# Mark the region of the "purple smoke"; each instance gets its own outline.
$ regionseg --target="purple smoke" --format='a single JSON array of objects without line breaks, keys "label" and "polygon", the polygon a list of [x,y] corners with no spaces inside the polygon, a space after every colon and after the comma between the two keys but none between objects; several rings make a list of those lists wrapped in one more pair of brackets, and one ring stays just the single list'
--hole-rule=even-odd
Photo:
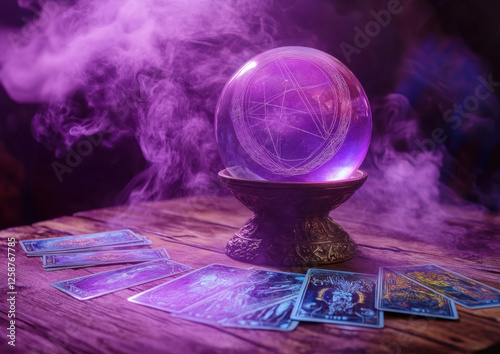
[{"label": "purple smoke", "polygon": [[213,130],[213,111],[220,91],[226,80],[241,63],[259,52],[274,47],[278,42],[275,21],[266,2],[226,1],[120,1],[84,1],[69,5],[53,1],[41,3],[40,18],[9,37],[10,43],[3,57],[0,80],[11,97],[18,102],[42,103],[43,107],[33,120],[33,132],[36,139],[55,151],[59,158],[72,146],[85,137],[104,132],[104,145],[111,147],[124,136],[135,136],[149,165],[147,169],[131,181],[125,192],[130,201],[157,199],[177,193],[168,190],[173,188],[193,193],[216,189],[216,173],[221,166],[215,144]]},{"label": "purple smoke", "polygon": [[[342,42],[353,44],[354,28],[372,21],[371,8],[384,9],[385,1],[365,4],[295,1],[185,1],[181,0],[107,1],[23,1],[19,4],[34,10],[41,16],[20,29],[0,29],[0,81],[13,100],[29,103],[42,103],[42,107],[33,120],[33,135],[59,157],[83,138],[97,134],[103,134],[103,146],[111,149],[126,138],[135,138],[148,165],[124,190],[122,198],[130,203],[189,194],[216,193],[220,188],[216,175],[221,166],[213,132],[213,116],[217,99],[225,82],[238,67],[251,57],[265,50],[284,45],[306,45],[327,51],[347,63],[340,46]],[[379,223],[403,229],[414,229],[423,219],[444,231],[441,220],[446,217],[440,203],[458,200],[446,185],[457,191],[444,171],[451,171],[460,152],[460,146],[455,146],[462,136],[480,136],[485,130],[490,142],[496,130],[487,128],[496,122],[492,112],[498,112],[498,102],[494,95],[480,102],[477,109],[467,114],[459,128],[443,119],[445,112],[472,94],[480,76],[488,78],[488,69],[463,42],[432,30],[436,25],[429,17],[429,4],[404,3],[404,8],[360,54],[351,54],[349,66],[365,87],[372,103],[374,130],[371,147],[363,166],[370,174],[367,184],[352,198],[352,203],[360,203],[358,210],[383,212]],[[448,135],[448,140],[431,146],[428,140],[438,126]],[[376,74],[389,77],[382,82],[374,80]],[[480,201],[486,200],[488,194],[478,190]],[[499,195],[498,184],[492,184],[494,195]],[[490,203],[499,204],[494,196]]]},{"label": "purple smoke", "polygon": [[[457,142],[457,136],[465,138],[477,129],[483,134],[474,138],[487,144],[498,139],[494,126],[499,123],[493,112],[498,111],[499,100],[492,94],[488,94],[487,82],[488,73],[478,58],[461,40],[444,36],[432,35],[413,42],[408,47],[399,70],[395,90],[399,93],[392,93],[372,101],[374,129],[370,150],[363,165],[371,174],[365,186],[353,198],[353,202],[359,203],[362,212],[358,219],[373,223],[369,218],[375,211],[379,217],[377,224],[402,230],[418,230],[419,234],[427,235],[447,233],[461,234],[463,230],[449,225],[446,221],[450,216],[442,204],[458,204],[480,210],[486,209],[460,199],[450,188],[454,183],[442,183],[455,177],[449,174],[450,166],[458,166],[457,158],[453,156],[453,149],[464,149]],[[462,117],[450,112],[460,105],[465,112]],[[477,86],[482,88],[478,91],[486,98],[475,98]],[[484,194],[476,189],[480,198],[487,198],[488,194]],[[489,198],[498,196],[498,188]]]}]

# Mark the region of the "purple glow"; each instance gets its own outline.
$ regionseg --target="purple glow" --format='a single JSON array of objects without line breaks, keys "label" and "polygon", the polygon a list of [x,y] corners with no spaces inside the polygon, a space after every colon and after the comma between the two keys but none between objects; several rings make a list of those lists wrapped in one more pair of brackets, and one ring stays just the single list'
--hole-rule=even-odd
[{"label": "purple glow", "polygon": [[245,64],[233,75],[224,88],[216,110],[216,134],[220,154],[225,165],[235,176],[247,178],[260,178],[283,181],[330,181],[348,178],[361,164],[367,152],[371,136],[371,112],[367,97],[360,83],[347,67],[334,58],[323,52],[311,48],[299,47],[284,47],[271,50],[258,55]]}]

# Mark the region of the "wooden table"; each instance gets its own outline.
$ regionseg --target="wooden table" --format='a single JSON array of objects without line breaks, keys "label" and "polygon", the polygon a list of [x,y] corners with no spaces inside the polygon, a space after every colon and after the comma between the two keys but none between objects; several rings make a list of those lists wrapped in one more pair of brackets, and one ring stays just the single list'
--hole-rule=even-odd
[{"label": "wooden table", "polygon": [[[86,301],[79,301],[51,287],[51,283],[109,269],[115,266],[45,272],[39,258],[28,258],[17,243],[15,260],[17,281],[16,322],[16,348],[26,352],[64,353],[69,352],[149,353],[162,352],[186,353],[197,352],[209,353],[214,352],[256,353],[265,352],[289,353],[364,352],[426,352],[475,351],[500,352],[500,308],[473,310],[458,307],[460,319],[456,321],[415,317],[386,313],[384,329],[379,329],[315,323],[301,323],[295,331],[286,333],[269,331],[226,328],[195,323],[173,317],[167,313],[128,302],[126,298],[167,281],[159,280]],[[0,269],[2,274],[0,315],[1,341],[0,351],[8,350],[5,334],[7,321],[6,238],[13,237],[20,240],[97,232],[116,229],[129,228],[150,238],[155,248],[165,247],[173,259],[195,268],[214,263],[248,267],[227,257],[224,253],[225,243],[250,215],[249,211],[231,197],[202,197],[146,203],[132,207],[117,207],[81,212],[74,215],[0,231],[2,262]],[[333,213],[334,218],[348,231],[359,246],[359,255],[352,260],[325,268],[377,274],[378,266],[436,263],[500,289],[500,246],[498,238],[500,234],[500,216],[458,209],[451,210],[447,223],[464,228],[465,234],[458,237],[453,234],[420,241],[413,236],[378,226],[376,214],[369,222],[356,222],[352,206],[349,202]],[[304,268],[291,268],[284,271],[305,272]]]}]

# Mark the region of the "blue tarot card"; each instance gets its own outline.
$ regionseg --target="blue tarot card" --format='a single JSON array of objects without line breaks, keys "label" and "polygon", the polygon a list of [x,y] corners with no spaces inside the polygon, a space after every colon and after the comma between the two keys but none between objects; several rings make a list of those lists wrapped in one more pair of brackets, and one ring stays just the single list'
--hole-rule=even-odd
[{"label": "blue tarot card", "polygon": [[375,309],[375,299],[377,280],[377,276],[375,275],[316,269],[309,269],[292,312],[291,318],[296,320],[361,326],[383,328],[383,312]]}]

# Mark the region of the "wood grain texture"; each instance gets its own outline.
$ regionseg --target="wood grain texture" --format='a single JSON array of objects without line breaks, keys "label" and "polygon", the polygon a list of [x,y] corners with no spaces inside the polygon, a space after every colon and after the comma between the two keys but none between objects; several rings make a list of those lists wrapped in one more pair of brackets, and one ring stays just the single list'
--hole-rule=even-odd
[{"label": "wood grain texture", "polygon": [[[500,308],[473,310],[458,307],[460,319],[456,321],[415,317],[385,313],[385,328],[378,329],[314,323],[301,323],[295,331],[287,333],[230,328],[199,324],[173,317],[167,313],[128,302],[128,297],[162,283],[162,279],[87,301],[78,301],[49,286],[54,282],[111,269],[119,266],[97,267],[49,272],[44,272],[39,258],[28,258],[18,245],[16,262],[17,272],[17,349],[22,352],[67,353],[71,352],[148,353],[212,352],[257,353],[295,353],[366,352],[385,353],[497,351],[500,347]],[[6,237],[22,240],[129,228],[151,238],[154,248],[166,247],[172,259],[197,268],[213,263],[250,267],[224,256],[224,247],[227,241],[252,213],[231,197],[201,197],[146,203],[133,207],[118,207],[87,211],[26,226],[0,231],[0,252],[6,256]],[[358,256],[349,261],[324,268],[377,274],[378,266],[433,263],[441,265],[500,289],[500,246],[498,240],[500,225],[498,216],[470,210],[450,208],[446,222],[452,227],[459,227],[461,231],[427,239],[415,233],[407,233],[377,225],[377,214],[360,222],[356,220],[356,210],[347,203],[332,215],[351,235],[360,247]],[[4,335],[7,318],[6,257],[2,256],[0,268],[2,279],[0,290],[2,305],[0,309],[0,326],[3,330],[0,351],[9,350]],[[307,269],[300,267],[279,270],[305,273]]]}]

